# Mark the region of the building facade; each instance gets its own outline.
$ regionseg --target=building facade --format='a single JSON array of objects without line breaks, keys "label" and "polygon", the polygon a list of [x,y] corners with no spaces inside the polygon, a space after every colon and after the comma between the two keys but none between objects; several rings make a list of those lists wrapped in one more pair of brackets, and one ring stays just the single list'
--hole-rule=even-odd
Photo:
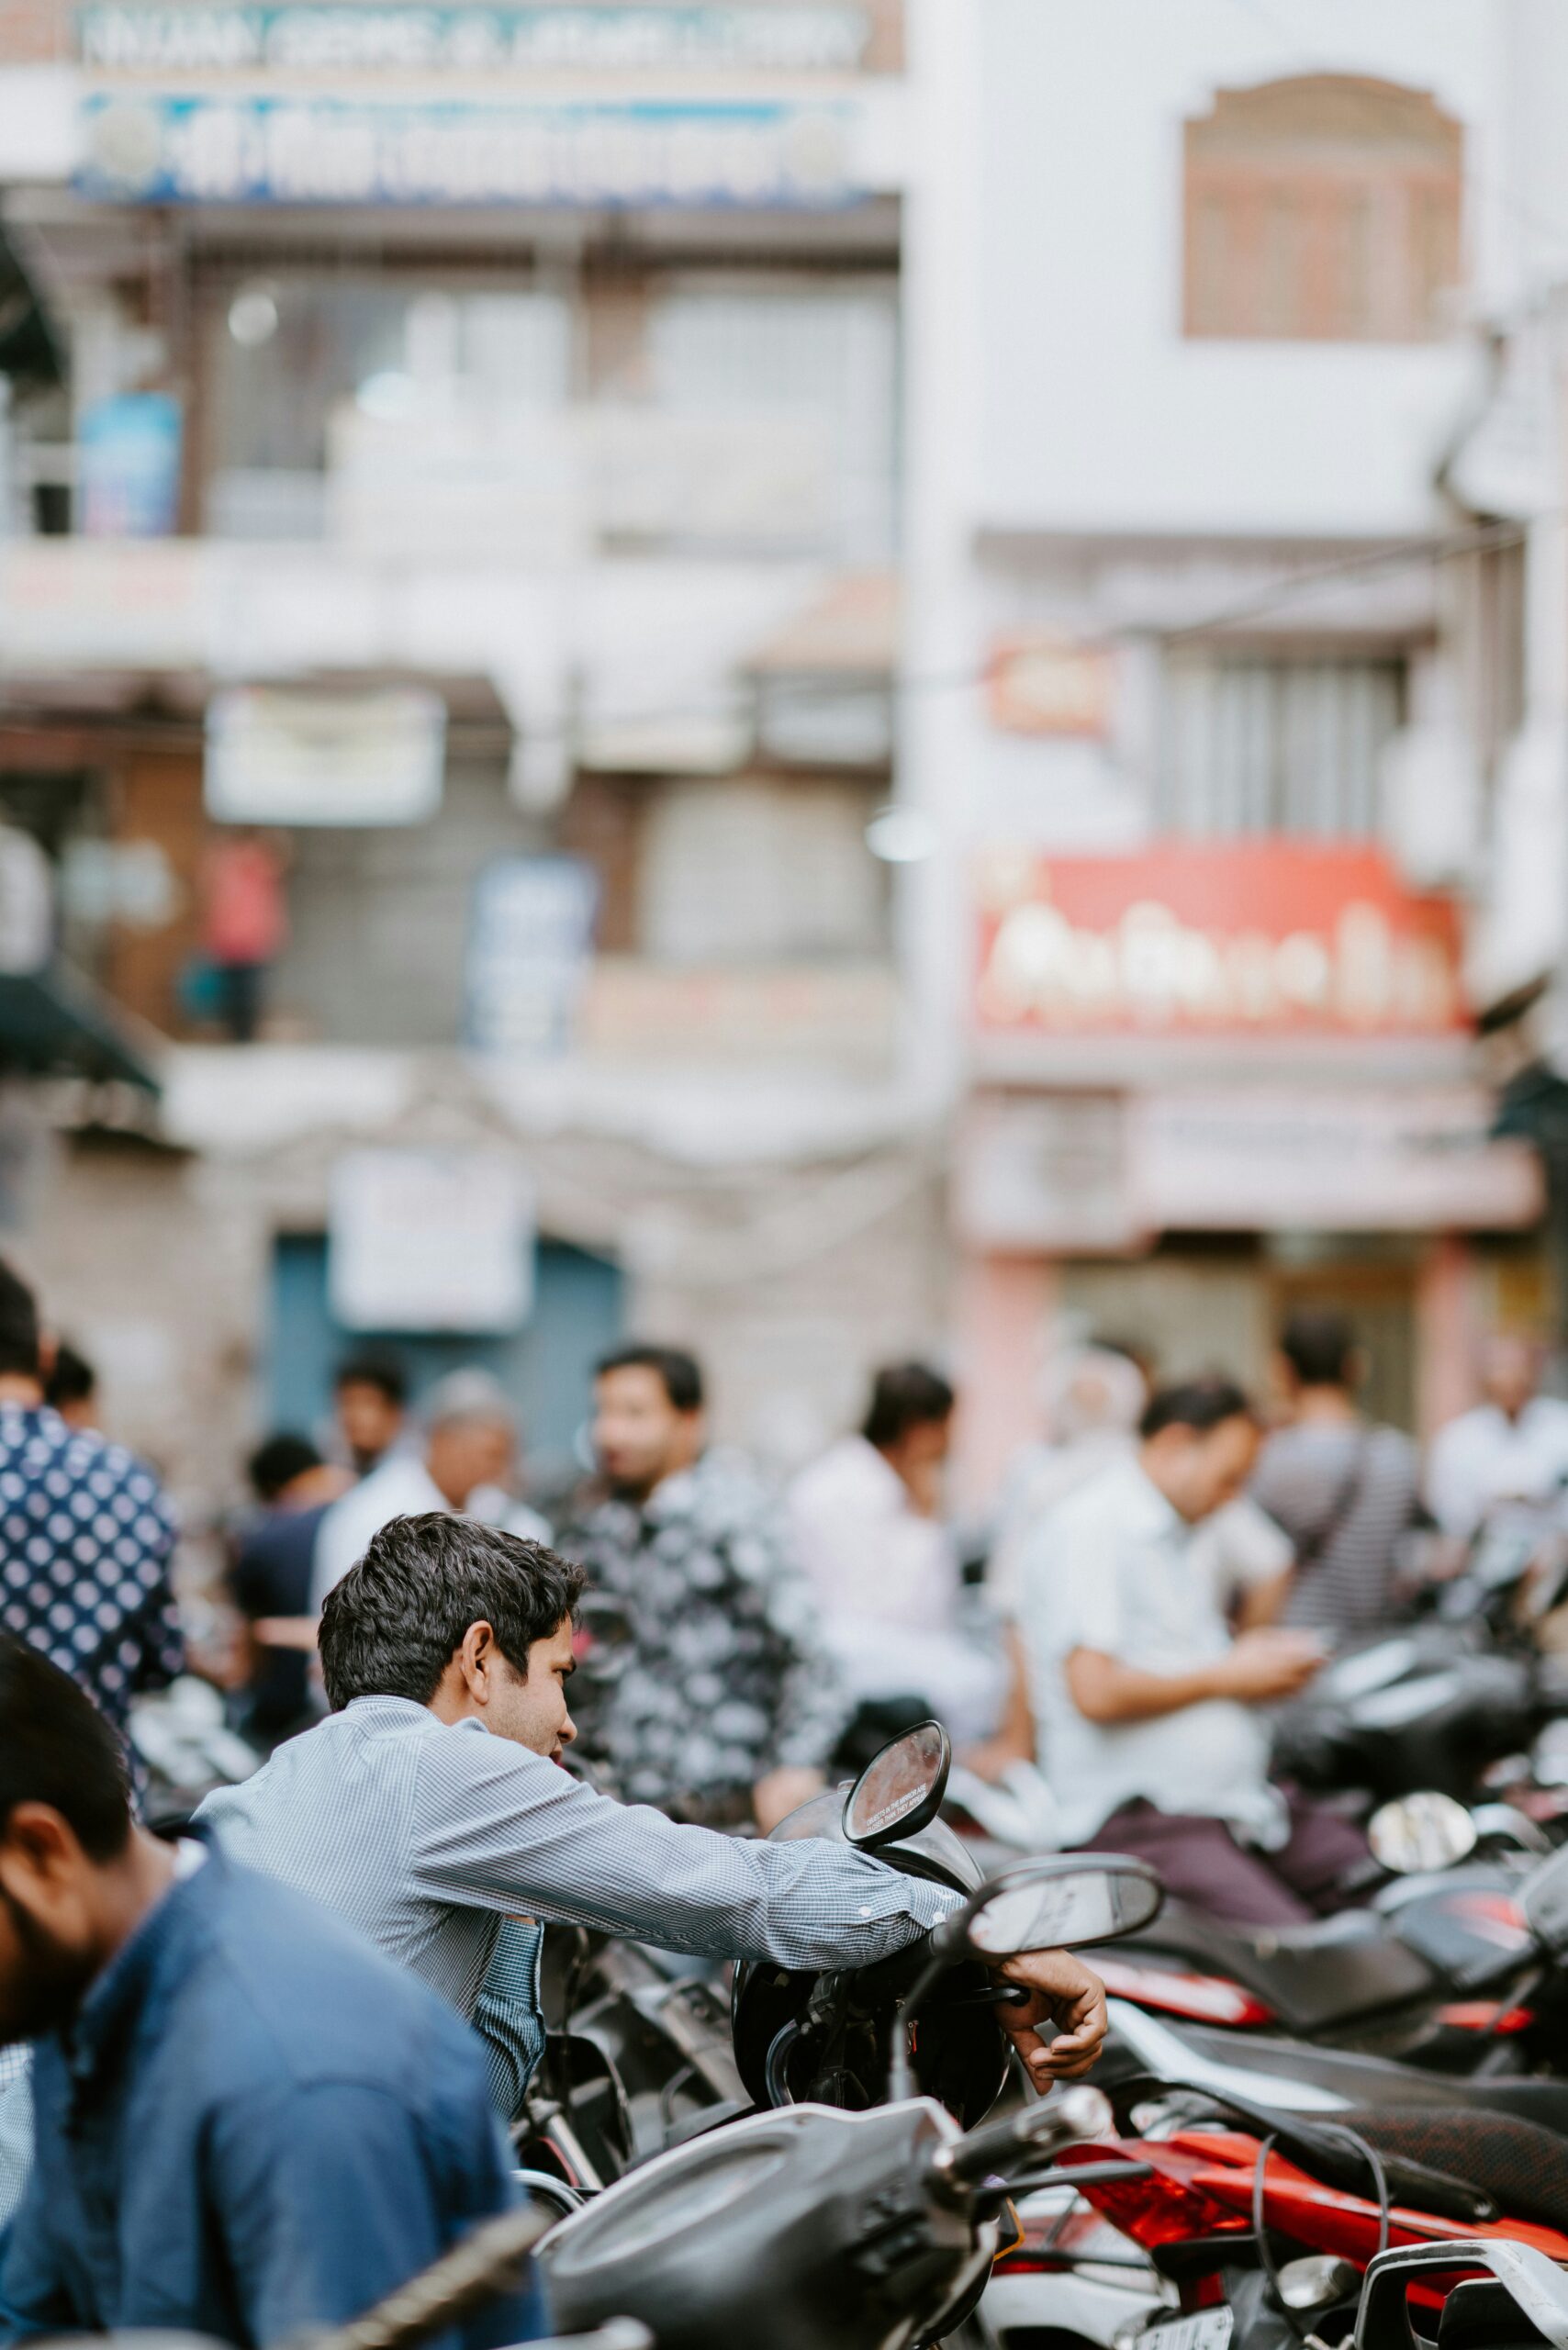
[{"label": "building facade", "polygon": [[[1530,557],[1460,464],[1495,381],[1489,319],[1540,277],[1522,244],[1518,106],[1562,80],[1532,14],[1465,5],[1260,10],[992,0],[958,25],[936,9],[946,45],[948,214],[966,224],[934,286],[911,259],[912,375],[940,422],[917,450],[907,588],[929,685],[904,697],[904,782],[929,825],[923,986],[951,1010],[956,1348],[969,1395],[968,1475],[978,1494],[1035,1423],[1050,1351],[1089,1331],[1136,1340],[1169,1372],[1221,1366],[1262,1387],[1272,1334],[1294,1303],[1348,1306],[1371,1346],[1372,1408],[1425,1428],[1466,1400],[1473,1337],[1493,1320],[1545,1321],[1554,1313],[1539,1170],[1524,1146],[1492,1138],[1495,1102],[1474,1018],[1523,972],[1497,968],[1499,942],[1539,971],[1498,845],[1531,718]],[[1564,861],[1539,825],[1518,865],[1560,907]]]},{"label": "building facade", "polygon": [[[1093,1329],[1262,1382],[1271,1330],[1294,1301],[1348,1304],[1372,1343],[1374,1408],[1419,1428],[1462,1401],[1476,1333],[1562,1313],[1535,1156],[1495,1136],[1497,1069],[1474,1025],[1561,962],[1568,862],[1568,677],[1559,309],[1568,202],[1555,125],[1568,53],[1551,0],[1324,0],[1257,11],[1230,0],[738,0],[731,6],[97,6],[32,0],[0,16],[0,371],[10,380],[0,575],[0,837],[43,854],[57,951],[115,1006],[162,1086],[156,1111],[104,1060],[0,1097],[0,1203],[62,1326],[103,1360],[116,1428],[154,1449],[199,1501],[221,1493],[247,1437],[319,1416],[333,1360],[360,1330],[391,1331],[420,1376],[482,1358],[514,1388],[548,1469],[570,1468],[592,1352],[626,1327],[697,1344],[711,1360],[721,1427],[784,1463],[845,1423],[879,1357],[945,1349],[963,1380],[969,1497],[1033,1428],[1052,1351]],[[233,1045],[213,940],[214,859],[256,834],[272,847],[286,919],[256,985],[257,1042]]]},{"label": "building facade", "polygon": [[[900,568],[902,212],[912,134],[903,28],[898,5],[236,7],[183,1],[7,16],[0,106],[5,234],[55,341],[58,372],[17,391],[9,413],[9,535],[0,554],[0,817],[48,854],[61,951],[155,1043],[161,1105],[100,1082],[16,1090],[11,1242],[39,1272],[58,1322],[105,1366],[109,1416],[203,1495],[220,1491],[246,1436],[320,1417],[333,1360],[365,1329],[392,1335],[423,1382],[454,1360],[490,1361],[524,1405],[536,1459],[569,1470],[593,1353],[627,1327],[696,1344],[711,1362],[721,1428],[785,1460],[834,1432],[878,1355],[936,1339],[944,1320],[940,1151],[903,1059],[890,869],[868,841],[890,789]],[[231,1043],[215,903],[236,843],[272,861],[273,923],[250,988],[256,1041]],[[368,1230],[381,1237],[366,1292],[339,1262]]]}]

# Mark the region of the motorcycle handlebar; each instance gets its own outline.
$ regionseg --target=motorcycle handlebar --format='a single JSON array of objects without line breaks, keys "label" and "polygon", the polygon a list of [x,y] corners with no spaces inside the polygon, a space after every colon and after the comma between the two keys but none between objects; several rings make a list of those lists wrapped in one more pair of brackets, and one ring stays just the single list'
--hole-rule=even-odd
[{"label": "motorcycle handlebar", "polygon": [[1036,2162],[1067,2144],[1103,2134],[1114,2125],[1110,2103],[1099,2090],[1076,2087],[1031,2104],[1002,2121],[970,2132],[964,2139],[939,2150],[933,2166],[953,2183],[970,2187],[994,2175],[1006,2176],[1025,2155]]}]

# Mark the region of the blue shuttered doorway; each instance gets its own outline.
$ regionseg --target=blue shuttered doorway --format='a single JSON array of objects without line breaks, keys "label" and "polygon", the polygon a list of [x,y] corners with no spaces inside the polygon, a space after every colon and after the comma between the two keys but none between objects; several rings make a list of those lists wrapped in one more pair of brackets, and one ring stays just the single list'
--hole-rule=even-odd
[{"label": "blue shuttered doorway", "polygon": [[543,1238],[537,1245],[533,1312],[524,1328],[506,1337],[346,1333],[333,1322],[327,1303],[327,1240],[322,1234],[286,1234],[274,1241],[269,1342],[264,1386],[270,1426],[320,1436],[330,1424],[332,1376],[337,1363],[358,1345],[386,1346],[405,1361],[416,1396],[451,1371],[468,1366],[485,1368],[499,1380],[522,1416],[530,1475],[550,1483],[568,1473],[577,1435],[587,1415],[591,1363],[622,1336],[624,1281],[616,1264],[562,1242]]}]

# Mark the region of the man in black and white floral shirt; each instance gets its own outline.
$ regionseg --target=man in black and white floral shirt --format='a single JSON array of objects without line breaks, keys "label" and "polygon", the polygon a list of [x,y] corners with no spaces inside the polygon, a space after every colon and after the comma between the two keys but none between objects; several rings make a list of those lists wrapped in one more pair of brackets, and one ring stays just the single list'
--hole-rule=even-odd
[{"label": "man in black and white floral shirt", "polygon": [[139,1694],[166,1686],[184,1668],[184,1645],[169,1568],[177,1533],[173,1511],[151,1469],[95,1432],[74,1429],[44,1402],[45,1357],[38,1311],[32,1292],[9,1267],[0,1263],[0,1630],[21,1637],[79,1683],[123,1740],[132,1701]]},{"label": "man in black and white floral shirt", "polygon": [[764,1830],[822,1787],[826,1763],[848,1715],[847,1700],[822,1648],[811,1589],[793,1558],[780,1507],[748,1465],[732,1453],[706,1449],[701,1374],[693,1358],[677,1349],[633,1346],[604,1360],[596,1371],[594,1441],[603,1482],[581,1504],[557,1546],[588,1567],[594,1595],[617,1600],[626,1612],[631,1639],[623,1668],[578,1708],[582,1750],[610,1766],[622,1796],[705,1824],[737,1827],[754,1817]]}]

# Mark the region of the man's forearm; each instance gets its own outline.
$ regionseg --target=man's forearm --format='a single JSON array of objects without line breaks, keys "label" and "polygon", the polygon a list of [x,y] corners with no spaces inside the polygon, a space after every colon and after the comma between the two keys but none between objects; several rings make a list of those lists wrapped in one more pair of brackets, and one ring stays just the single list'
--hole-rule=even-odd
[{"label": "man's forearm", "polygon": [[1273,1625],[1279,1620],[1291,1589],[1293,1579],[1292,1570],[1287,1569],[1282,1572],[1242,1588],[1237,1605],[1235,1621],[1238,1629],[1244,1631]]},{"label": "man's forearm", "polygon": [[1155,1719],[1221,1695],[1222,1673],[1213,1662],[1181,1673],[1166,1675],[1137,1669],[1100,1652],[1080,1650],[1068,1658],[1066,1671],[1069,1691],[1080,1712],[1089,1720],[1105,1726]]}]

